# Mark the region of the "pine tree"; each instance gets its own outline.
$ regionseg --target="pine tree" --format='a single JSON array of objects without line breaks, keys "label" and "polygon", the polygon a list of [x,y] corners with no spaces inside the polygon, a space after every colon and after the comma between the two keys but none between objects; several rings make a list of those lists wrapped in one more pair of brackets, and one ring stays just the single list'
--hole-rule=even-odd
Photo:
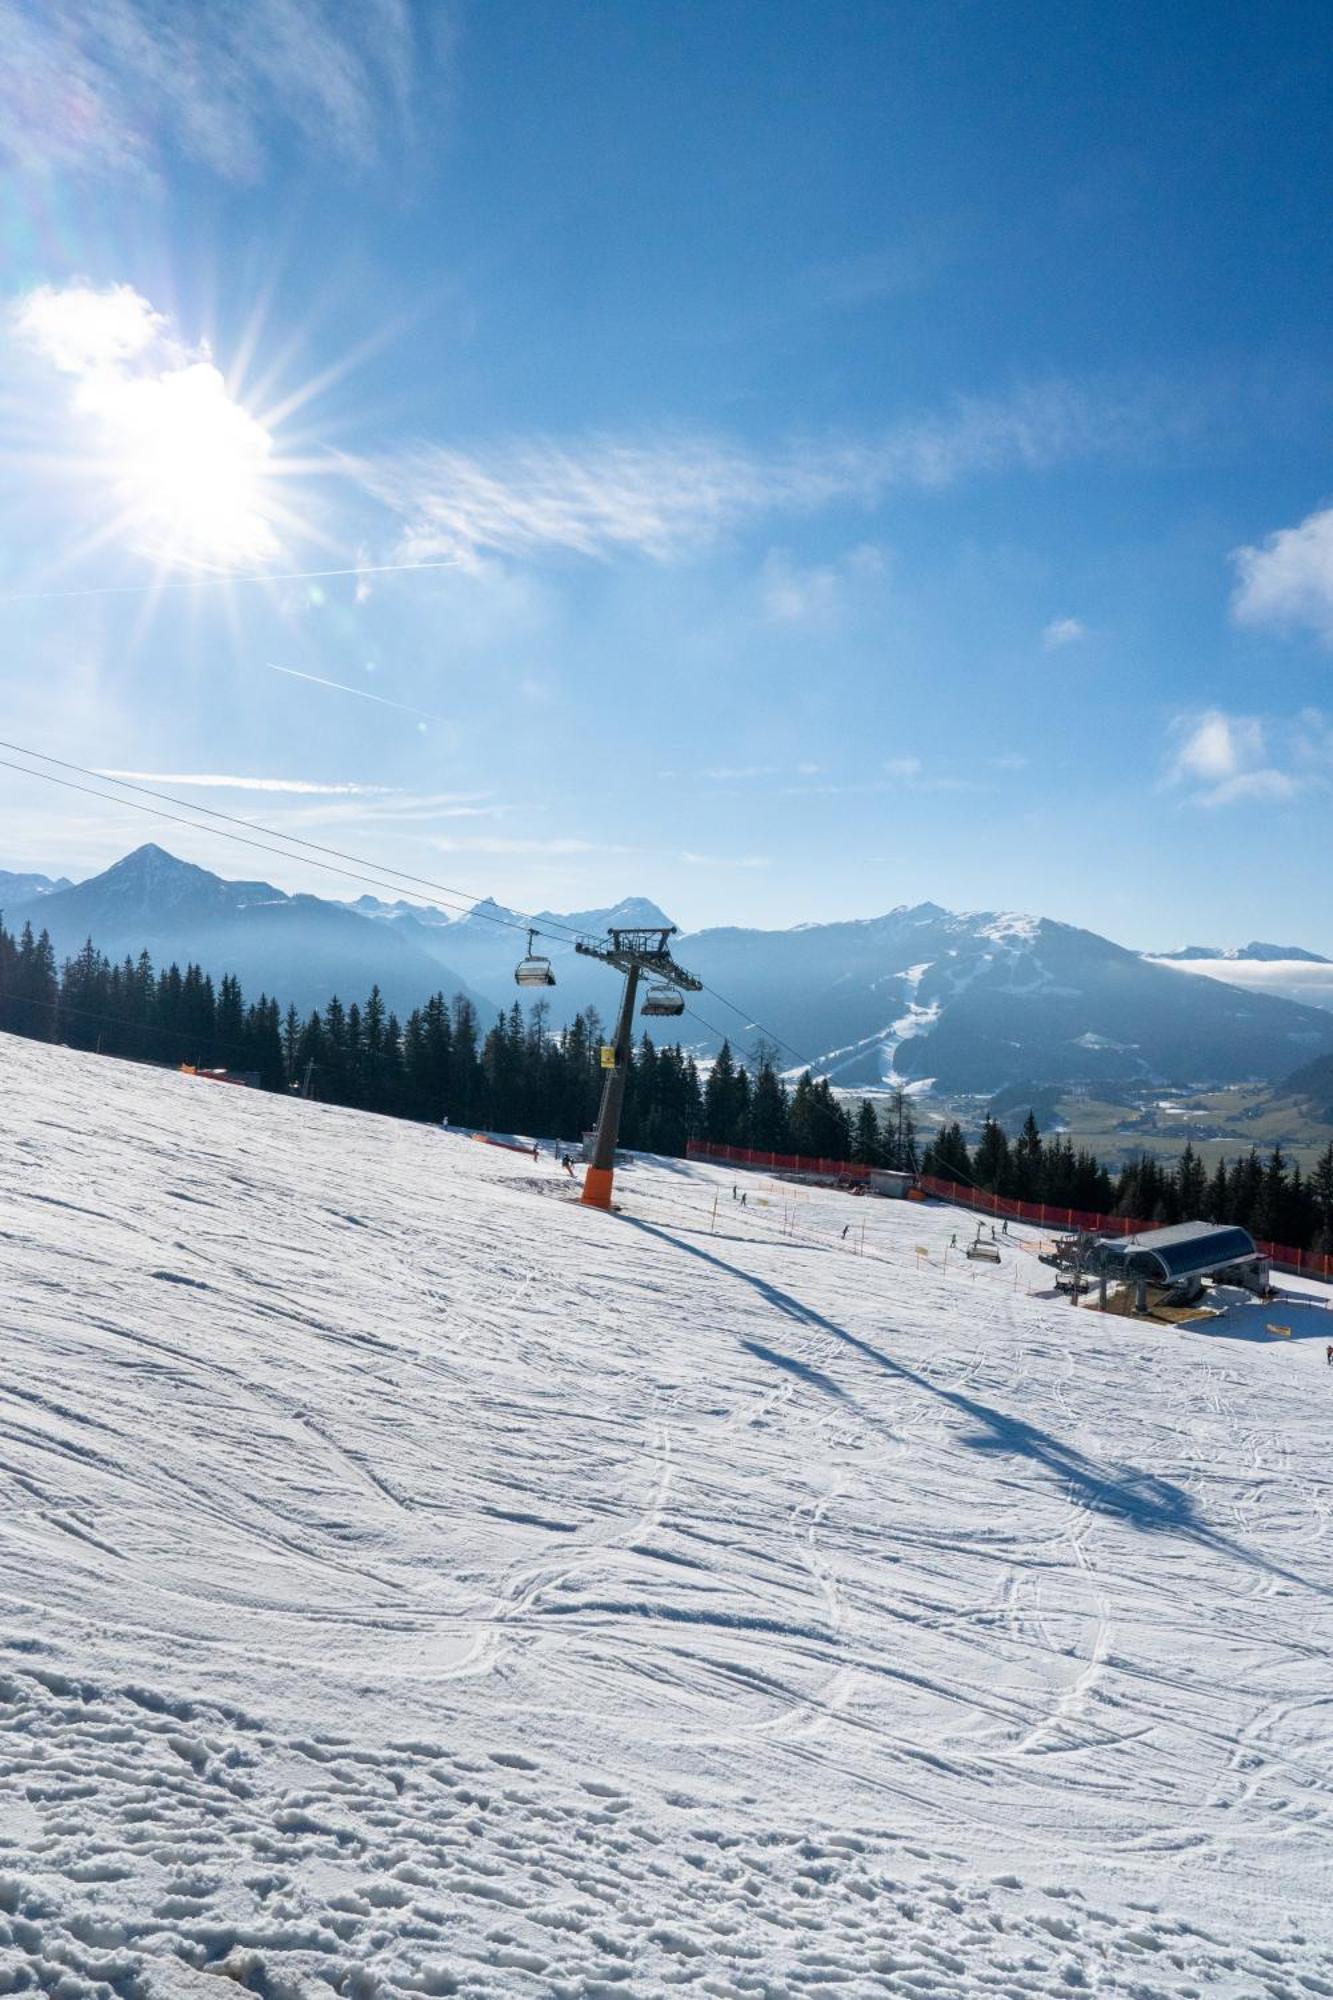
[{"label": "pine tree", "polygon": [[789,1148],[789,1111],[786,1091],[778,1076],[771,1060],[765,1060],[758,1069],[751,1098],[749,1143],[758,1150],[779,1153],[787,1152]]},{"label": "pine tree", "polygon": [[879,1121],[873,1100],[867,1097],[861,1100],[854,1127],[851,1156],[854,1162],[869,1166],[882,1166],[885,1162],[885,1151],[881,1137]]},{"label": "pine tree", "polygon": [[1039,1199],[1042,1188],[1044,1159],[1043,1143],[1034,1112],[1030,1108],[1013,1150],[1012,1161],[1012,1192],[1022,1200],[1035,1201]]},{"label": "pine tree", "polygon": [[922,1172],[929,1176],[967,1186],[974,1185],[973,1165],[960,1124],[956,1120],[945,1125],[927,1147],[922,1164]]},{"label": "pine tree", "polygon": [[1176,1166],[1175,1179],[1176,1202],[1182,1219],[1191,1220],[1203,1218],[1208,1204],[1209,1191],[1206,1171],[1191,1143],[1187,1143]]},{"label": "pine tree", "polygon": [[1317,1162],[1308,1184],[1313,1212],[1312,1248],[1325,1255],[1333,1253],[1333,1143],[1330,1144]]},{"label": "pine tree", "polygon": [[704,1135],[712,1143],[735,1144],[734,1134],[739,1123],[738,1110],[737,1073],[729,1042],[725,1038],[711,1068],[704,1089]]},{"label": "pine tree", "polygon": [[1009,1192],[1012,1175],[1009,1143],[1003,1130],[994,1118],[987,1114],[972,1162],[972,1169],[977,1185],[991,1192],[1004,1194]]},{"label": "pine tree", "polygon": [[1231,1221],[1228,1175],[1225,1159],[1219,1157],[1213,1174],[1209,1182],[1203,1210],[1204,1219],[1219,1223]]}]

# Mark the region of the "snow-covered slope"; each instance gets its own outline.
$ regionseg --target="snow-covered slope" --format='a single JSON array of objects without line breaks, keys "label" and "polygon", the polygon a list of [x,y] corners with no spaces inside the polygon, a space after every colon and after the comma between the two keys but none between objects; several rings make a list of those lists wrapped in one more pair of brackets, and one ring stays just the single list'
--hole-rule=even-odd
[{"label": "snow-covered slope", "polygon": [[1016,1245],[994,1271],[943,1256],[959,1214],[746,1183],[671,1162],[637,1162],[619,1177],[622,1215],[586,1214],[554,1169],[440,1133],[0,1039],[0,1332],[0,1989],[146,2000],[220,1994],[217,1971],[269,1996],[731,1994],[1289,1996],[1333,1991],[1329,1472],[1322,1311],[1283,1305],[1290,1341],[1109,1324],[1031,1293],[1049,1274]]}]

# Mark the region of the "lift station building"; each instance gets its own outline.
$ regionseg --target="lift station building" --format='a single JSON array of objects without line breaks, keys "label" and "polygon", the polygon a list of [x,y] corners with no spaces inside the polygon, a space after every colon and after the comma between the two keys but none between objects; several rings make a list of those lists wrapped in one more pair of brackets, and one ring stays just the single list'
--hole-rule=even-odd
[{"label": "lift station building", "polygon": [[1194,1221],[1123,1237],[1098,1238],[1089,1262],[1104,1280],[1117,1279],[1146,1291],[1146,1287],[1164,1288],[1181,1297],[1198,1297],[1206,1280],[1237,1285],[1256,1293],[1264,1292],[1269,1283],[1269,1262],[1259,1251],[1249,1231],[1237,1226]]}]

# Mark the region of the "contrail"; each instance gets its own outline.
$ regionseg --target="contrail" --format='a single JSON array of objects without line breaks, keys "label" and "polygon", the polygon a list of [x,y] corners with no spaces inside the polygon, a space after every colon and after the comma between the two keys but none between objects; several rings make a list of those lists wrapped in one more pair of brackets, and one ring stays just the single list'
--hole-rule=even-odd
[{"label": "contrail", "polygon": [[421,708],[384,697],[362,688],[270,663],[270,670],[278,673],[342,692],[421,717],[446,723],[449,719]]},{"label": "contrail", "polygon": [[358,565],[350,567],[292,572],[222,573],[173,582],[153,582],[58,591],[0,592],[0,603],[29,601],[66,601],[125,594],[160,594],[236,584],[255,584],[430,571],[459,567],[457,558],[422,562]]}]

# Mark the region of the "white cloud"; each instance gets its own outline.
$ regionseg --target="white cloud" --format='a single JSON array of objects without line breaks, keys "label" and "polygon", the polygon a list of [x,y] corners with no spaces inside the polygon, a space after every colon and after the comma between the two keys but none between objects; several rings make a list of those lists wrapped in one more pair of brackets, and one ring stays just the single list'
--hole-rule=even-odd
[{"label": "white cloud", "polygon": [[159,561],[227,568],[265,564],[281,552],[271,480],[273,440],[267,428],[232,397],[222,375],[204,349],[190,350],[172,335],[164,317],[128,285],[97,289],[78,283],[64,287],[40,286],[19,299],[12,309],[12,326],[19,340],[68,382],[69,450],[49,453],[45,467],[59,466],[80,506],[92,501],[106,532]]},{"label": "white cloud", "polygon": [[1048,651],[1060,649],[1080,642],[1088,636],[1088,628],[1076,617],[1061,617],[1053,620],[1042,631],[1042,645]]},{"label": "white cloud", "polygon": [[883,552],[871,544],[861,544],[832,563],[810,566],[799,565],[786,551],[773,549],[766,556],[760,579],[760,599],[765,616],[775,623],[827,627],[837,622],[855,585],[881,578],[886,568]]},{"label": "white cloud", "polygon": [[922,761],[918,756],[902,756],[885,760],[884,769],[888,776],[905,781],[915,780],[922,772]]},{"label": "white cloud", "polygon": [[1303,787],[1302,780],[1273,766],[1239,772],[1199,795],[1198,802],[1209,807],[1225,806],[1230,804],[1264,802],[1284,803],[1294,798]]},{"label": "white cloud", "polygon": [[510,838],[473,837],[459,839],[445,837],[434,840],[431,844],[440,851],[498,855],[557,856],[628,854],[639,851],[626,845],[570,837]]},{"label": "white cloud", "polygon": [[1309,716],[1279,732],[1284,742],[1279,756],[1270,749],[1270,726],[1258,717],[1232,714],[1215,708],[1178,718],[1173,731],[1175,740],[1166,771],[1167,783],[1188,788],[1192,803],[1212,808],[1245,803],[1286,803],[1320,779]]},{"label": "white cloud", "polygon": [[731,857],[686,850],[679,857],[682,863],[695,867],[722,869],[743,869],[750,870],[766,868],[771,865],[771,857],[755,855]]},{"label": "white cloud", "polygon": [[131,286],[123,284],[100,289],[76,284],[61,288],[41,286],[21,297],[14,310],[14,324],[19,335],[62,373],[79,377],[122,368],[165,340],[166,320]]},{"label": "white cloud", "polygon": [[[767,452],[724,439],[692,436],[520,440],[482,453],[429,444],[349,467],[403,523],[402,556],[411,561],[446,556],[473,563],[490,553],[520,557],[555,552],[602,559],[627,551],[662,561],[706,543],[752,518],[778,513],[809,513],[836,503],[871,507],[892,489],[943,490],[965,477],[1020,468],[1039,469],[1069,460],[1124,451],[1160,434],[1160,416],[1135,398],[1094,398],[1058,382],[995,401],[957,400],[944,414],[900,424],[871,438],[798,442]],[[787,595],[787,609],[799,608],[799,594]]]},{"label": "white cloud", "polygon": [[749,781],[764,777],[779,775],[779,767],[750,765],[751,766],[719,766],[706,768],[701,774],[705,778],[714,781],[726,782]]},{"label": "white cloud", "polygon": [[1212,709],[1182,724],[1173,770],[1178,777],[1210,781],[1224,780],[1239,772],[1243,764],[1257,759],[1264,752],[1262,726],[1256,719],[1229,715],[1219,709]]},{"label": "white cloud", "polygon": [[231,179],[254,180],[262,171],[274,132],[294,132],[327,156],[362,167],[377,157],[386,130],[407,130],[417,55],[417,18],[406,0],[363,0],[354,8],[329,0],[248,0],[237,6],[178,0],[63,0],[0,0],[0,156],[19,169],[157,174],[174,148]]},{"label": "white cloud", "polygon": [[1274,532],[1260,547],[1243,547],[1232,555],[1239,575],[1231,609],[1238,622],[1254,625],[1305,626],[1312,629],[1328,644],[1333,646],[1333,508],[1313,513],[1295,527]]},{"label": "white cloud", "polygon": [[106,779],[189,788],[336,797],[380,797],[394,790],[389,787],[351,783],[326,783],[301,779],[271,778],[209,773],[196,774],[162,773],[104,768],[98,774]]}]

